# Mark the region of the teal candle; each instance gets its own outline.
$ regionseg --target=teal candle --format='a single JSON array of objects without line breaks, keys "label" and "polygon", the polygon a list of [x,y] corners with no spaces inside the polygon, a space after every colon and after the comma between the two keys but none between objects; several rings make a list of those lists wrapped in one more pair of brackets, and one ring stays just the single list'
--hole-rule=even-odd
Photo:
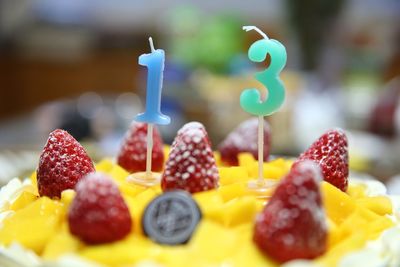
[{"label": "teal candle", "polygon": [[265,193],[267,185],[263,178],[263,160],[264,156],[263,147],[263,132],[264,116],[270,115],[279,109],[283,104],[285,96],[285,89],[283,84],[279,77],[279,75],[286,63],[287,56],[285,47],[278,41],[273,39],[269,39],[261,30],[254,26],[244,26],[243,29],[247,31],[256,30],[264,38],[253,43],[248,50],[248,56],[251,61],[256,62],[263,62],[269,53],[271,61],[268,67],[263,71],[256,74],[255,77],[258,81],[262,83],[267,91],[266,99],[262,101],[260,91],[254,88],[244,90],[240,97],[240,104],[243,109],[250,114],[257,115],[259,120],[258,129],[258,179],[255,183],[251,182],[249,183],[249,187]]},{"label": "teal candle", "polygon": [[285,94],[285,88],[279,76],[280,73],[286,64],[287,56],[285,47],[278,41],[273,39],[269,39],[264,33],[254,26],[246,26],[242,28],[247,31],[254,30],[258,31],[264,38],[253,43],[248,51],[248,56],[251,61],[256,62],[263,62],[269,53],[271,62],[268,68],[263,71],[256,74],[255,78],[264,85],[268,92],[266,100],[262,100],[259,90],[253,88],[244,90],[240,97],[240,105],[248,113],[259,116],[265,116],[270,115],[279,109],[284,102]]},{"label": "teal candle", "polygon": [[170,118],[167,116],[161,113],[160,108],[163,77],[164,66],[165,60],[165,55],[164,50],[160,49],[155,50],[151,38],[149,38],[150,42],[151,50],[151,54],[142,54],[139,58],[139,64],[148,68],[147,82],[146,101],[146,107],[145,112],[137,115],[136,117],[136,121],[145,122],[151,124],[156,124],[165,125],[170,123]]}]

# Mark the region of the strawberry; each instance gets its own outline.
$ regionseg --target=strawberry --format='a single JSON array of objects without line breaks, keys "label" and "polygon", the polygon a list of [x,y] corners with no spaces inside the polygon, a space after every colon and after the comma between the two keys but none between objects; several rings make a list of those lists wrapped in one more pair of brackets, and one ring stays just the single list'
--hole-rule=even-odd
[{"label": "strawberry", "polygon": [[[138,172],[146,170],[146,163],[147,141],[147,124],[145,123],[134,122],[126,134],[123,141],[121,148],[117,157],[118,164],[129,172]],[[152,170],[157,172],[162,170],[164,161],[163,145],[163,141],[157,127],[153,127],[153,138],[152,161]]]},{"label": "strawberry", "polygon": [[197,123],[188,123],[178,133],[173,143],[168,160],[167,160],[165,169],[162,175],[161,186],[164,191],[179,189],[185,190],[192,193],[214,189],[218,187],[219,176],[210,142],[204,127]]},{"label": "strawberry", "polygon": [[319,187],[319,182],[321,179],[321,171],[317,164],[311,161],[304,161],[296,165],[277,187],[274,193],[262,212],[257,217],[254,230],[253,240],[262,252],[277,261],[281,263],[294,259],[312,259],[321,255],[325,252],[327,243],[327,231],[324,212],[321,201],[321,195]]},{"label": "strawberry", "polygon": [[210,146],[211,146],[211,143],[209,139],[208,134],[203,124],[199,122],[195,121],[194,121],[187,123],[181,127],[182,128],[178,130],[177,135],[177,136],[171,146],[172,147],[176,144],[177,140],[179,140],[188,130],[197,129],[201,130],[204,133],[205,137],[205,138]]},{"label": "strawberry", "polygon": [[40,157],[39,164],[37,171],[37,175],[38,191],[41,196],[47,196],[51,198],[57,197],[60,198],[62,190],[73,189],[78,181],[85,175],[95,171],[93,163],[83,148],[70,134],[63,130],[58,129],[50,133],[49,137]]},{"label": "strawberry", "polygon": [[[238,154],[242,152],[248,152],[252,154],[254,158],[258,160],[258,118],[252,118],[243,122],[221,142],[218,148],[221,155],[221,160],[225,163],[232,166],[238,166]],[[267,161],[269,157],[270,143],[270,131],[269,124],[264,120],[264,156],[263,160]]]},{"label": "strawberry", "polygon": [[76,195],[71,204],[68,214],[68,220],[70,232],[86,243],[91,244],[98,244],[111,242],[119,240],[125,237],[131,231],[132,221],[128,208],[117,186],[113,181],[104,174],[100,173],[92,173],[83,178],[76,186]]},{"label": "strawberry", "polygon": [[317,163],[321,168],[323,174],[324,180],[335,186],[344,192],[347,190],[349,169],[348,164],[348,142],[345,133],[341,130],[330,130],[324,134],[309,147],[298,159],[294,164],[301,161],[309,159]]}]

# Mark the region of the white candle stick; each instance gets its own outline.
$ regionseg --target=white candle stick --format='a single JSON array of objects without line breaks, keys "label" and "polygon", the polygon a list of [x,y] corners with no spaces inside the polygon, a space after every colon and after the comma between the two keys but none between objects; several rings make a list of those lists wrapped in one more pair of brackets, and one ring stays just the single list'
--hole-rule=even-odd
[{"label": "white candle stick", "polygon": [[153,126],[155,126],[151,123],[148,124],[147,135],[147,145],[146,164],[146,177],[150,178],[152,174],[151,172],[152,162],[152,158],[153,140]]},{"label": "white candle stick", "polygon": [[259,185],[263,184],[264,180],[263,173],[264,151],[264,120],[263,116],[258,116],[259,119],[258,124],[258,181]]},{"label": "white candle stick", "polygon": [[[152,175],[151,170],[152,164],[152,160],[153,140],[153,130],[154,126],[152,123],[148,123],[147,136],[147,140],[146,167],[146,176],[147,178],[151,178]],[[149,43],[151,50],[151,52],[154,52],[155,50],[152,37],[149,37]]]}]

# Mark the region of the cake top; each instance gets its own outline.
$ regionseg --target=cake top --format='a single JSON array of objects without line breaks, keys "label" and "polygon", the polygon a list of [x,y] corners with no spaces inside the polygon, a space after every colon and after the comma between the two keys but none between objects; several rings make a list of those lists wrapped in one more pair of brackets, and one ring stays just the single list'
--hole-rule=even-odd
[{"label": "cake top", "polygon": [[[34,173],[30,179],[22,183],[14,179],[0,191],[1,214],[0,243],[4,245],[3,253],[10,256],[13,260],[22,264],[26,250],[35,252],[38,262],[72,260],[87,261],[106,266],[140,266],[147,262],[161,266],[183,266],[195,264],[199,266],[219,265],[229,261],[238,266],[276,266],[283,261],[288,267],[307,261],[306,265],[338,266],[359,260],[359,255],[350,253],[364,247],[368,250],[371,241],[390,246],[385,251],[389,267],[400,260],[395,251],[399,247],[386,233],[396,236],[399,231],[398,213],[394,208],[395,200],[386,196],[381,183],[374,181],[347,181],[348,177],[344,177],[345,171],[339,171],[339,176],[348,186],[344,189],[328,180],[335,172],[324,173],[324,167],[347,166],[347,141],[341,131],[331,131],[321,137],[300,157],[294,161],[280,158],[264,163],[264,174],[273,186],[269,190],[270,199],[266,202],[247,188],[248,181],[257,176],[257,161],[251,153],[240,151],[237,155],[238,166],[226,166],[220,159],[220,153],[212,151],[206,130],[201,124],[191,123],[179,131],[172,147],[164,146],[163,156],[167,159],[162,175],[162,185],[144,187],[129,183],[130,173],[112,160],[106,159],[95,165],[96,173],[84,175],[77,183],[75,190],[67,188],[53,198],[38,195],[41,172]],[[187,236],[178,242],[160,242],[151,229],[167,234],[177,227],[185,227]],[[174,189],[187,190],[186,197],[174,198],[178,193]],[[336,147],[335,161],[330,162],[330,147]],[[198,213],[188,213],[186,208],[198,206]],[[169,194],[173,197],[156,202]],[[383,256],[375,251],[370,255]],[[12,246],[16,242],[24,248]],[[318,155],[309,151],[319,151]],[[64,157],[75,155],[66,153]]]}]

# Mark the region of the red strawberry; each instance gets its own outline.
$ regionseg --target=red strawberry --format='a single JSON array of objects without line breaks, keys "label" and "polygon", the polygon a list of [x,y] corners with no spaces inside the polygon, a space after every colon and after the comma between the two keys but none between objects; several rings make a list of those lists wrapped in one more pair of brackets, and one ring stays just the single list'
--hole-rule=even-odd
[{"label": "red strawberry", "polygon": [[308,159],[317,163],[321,168],[323,174],[324,180],[330,183],[345,192],[347,190],[349,169],[348,164],[348,142],[345,133],[341,130],[330,130],[324,134],[309,147],[298,159],[295,163]]},{"label": "red strawberry", "polygon": [[172,147],[176,144],[177,140],[179,140],[188,130],[197,129],[201,130],[204,134],[209,145],[211,146],[211,143],[209,139],[208,134],[203,124],[199,122],[195,121],[191,121],[193,122],[186,123],[186,124],[182,126],[182,128],[178,130],[177,135],[174,141],[171,146]]},{"label": "red strawberry", "polygon": [[214,157],[206,131],[197,124],[186,124],[178,133],[172,145],[169,157],[166,163],[166,167],[162,176],[161,184],[163,191],[178,189],[182,189],[192,193],[214,189],[218,187],[219,176]]},{"label": "red strawberry", "polygon": [[98,173],[92,173],[83,178],[76,186],[76,195],[71,204],[68,215],[69,228],[71,233],[87,243],[92,244],[108,243],[122,239],[131,231],[132,221],[128,208],[117,186],[113,181],[104,174]]},{"label": "red strawberry", "polygon": [[[147,141],[147,124],[145,123],[134,122],[131,127],[126,134],[119,153],[117,159],[118,164],[128,171],[132,173],[146,170],[146,163]],[[153,138],[152,161],[152,171],[161,171],[163,167],[164,160],[163,145],[163,141],[157,127],[153,127]]]},{"label": "red strawberry", "polygon": [[253,239],[256,244],[262,252],[277,261],[282,263],[294,259],[312,259],[324,253],[326,249],[327,239],[327,231],[324,212],[321,201],[321,195],[319,187],[319,182],[321,179],[321,172],[319,167],[312,161],[307,161],[297,164],[281,182],[276,189],[273,195],[265,207],[261,214],[258,215],[255,225]]},{"label": "red strawberry", "polygon": [[41,196],[47,196],[51,198],[56,197],[60,198],[62,190],[73,189],[78,181],[85,175],[95,171],[93,163],[83,148],[70,134],[63,130],[58,129],[50,133],[50,134],[46,144],[40,157],[39,164],[37,171],[37,175],[38,191]]},{"label": "red strawberry", "polygon": [[[220,143],[218,149],[221,154],[221,160],[227,164],[233,166],[238,165],[238,154],[242,152],[248,152],[252,154],[256,160],[258,157],[258,118],[252,118],[243,122]],[[269,157],[270,143],[270,131],[269,124],[264,120],[264,156],[263,160],[267,161]]]}]

